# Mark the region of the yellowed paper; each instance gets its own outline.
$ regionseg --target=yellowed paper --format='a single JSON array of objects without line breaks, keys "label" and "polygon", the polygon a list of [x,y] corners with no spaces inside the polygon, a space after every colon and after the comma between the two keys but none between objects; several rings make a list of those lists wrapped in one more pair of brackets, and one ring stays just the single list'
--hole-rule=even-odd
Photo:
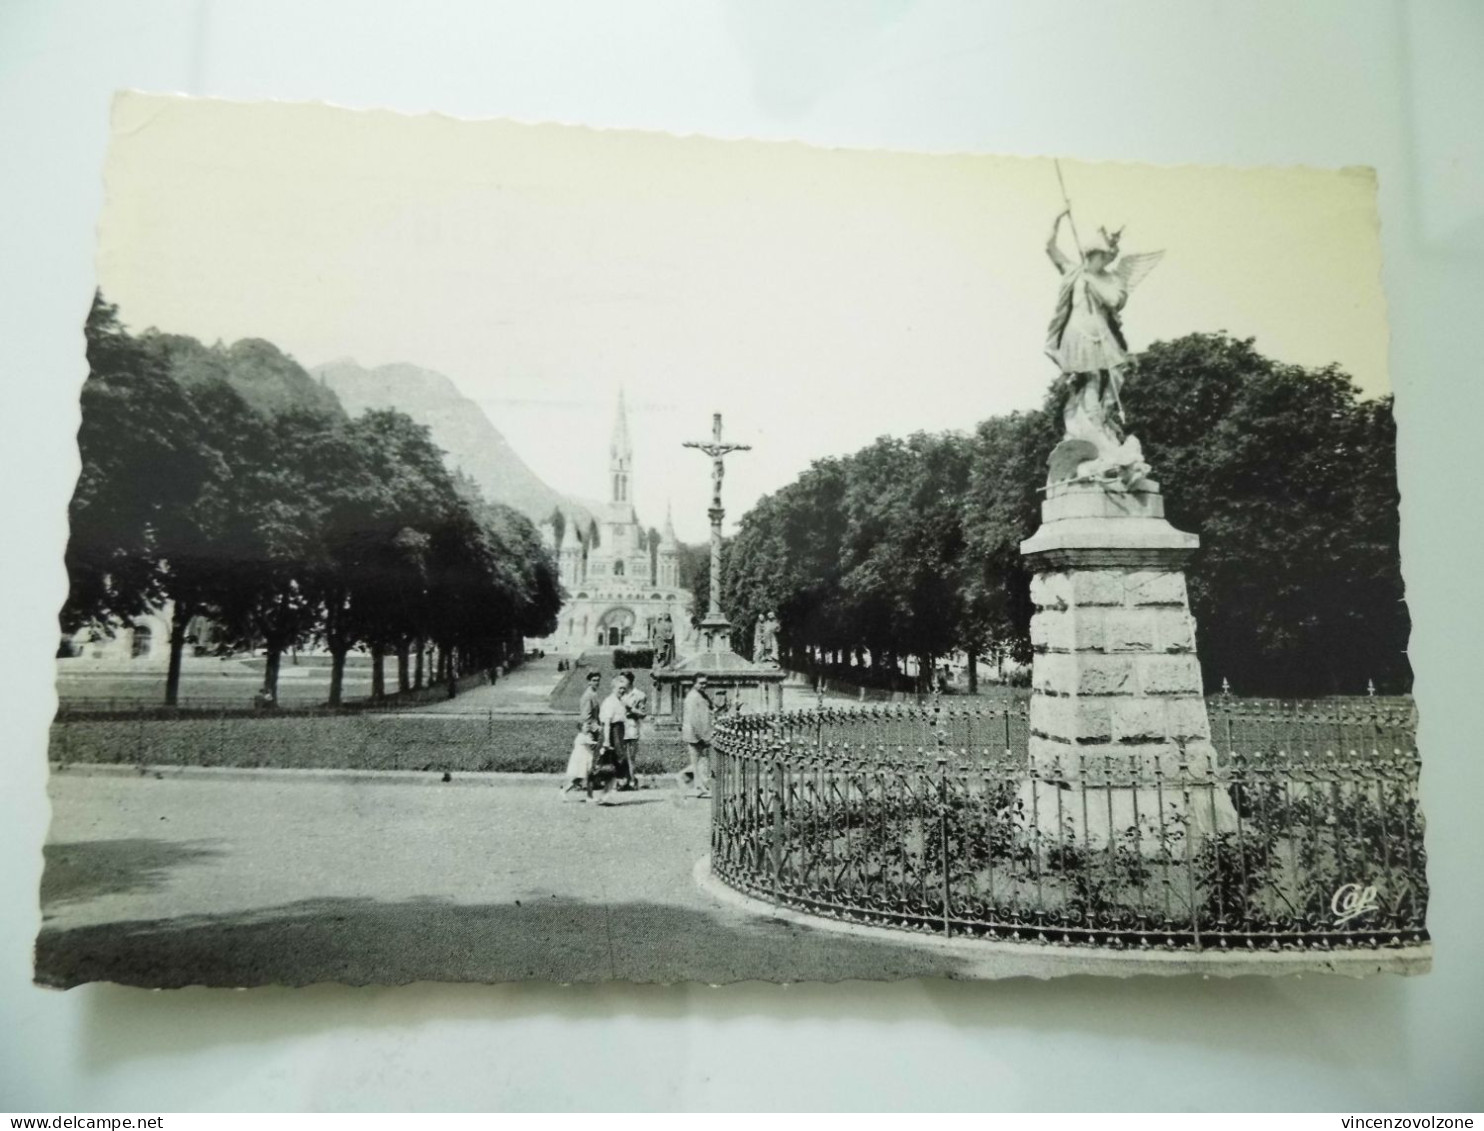
[{"label": "yellowed paper", "polygon": [[[37,980],[163,986],[541,980],[702,981],[1155,973],[1418,972],[1430,962],[1406,632],[1395,543],[1395,474],[1375,180],[1369,170],[1172,168],[971,154],[915,154],[125,94],[114,105],[69,568]],[[1099,245],[1125,285],[1102,319],[1082,323],[1074,267]],[[1123,339],[1089,363],[1047,343],[1064,281],[1073,326]]]}]

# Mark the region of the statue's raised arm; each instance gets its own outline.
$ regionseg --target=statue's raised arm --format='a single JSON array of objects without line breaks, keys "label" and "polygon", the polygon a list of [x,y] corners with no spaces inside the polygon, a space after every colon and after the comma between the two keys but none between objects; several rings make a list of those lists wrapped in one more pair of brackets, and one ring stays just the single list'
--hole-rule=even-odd
[{"label": "statue's raised arm", "polygon": [[1062,220],[1070,217],[1070,209],[1064,209],[1056,218],[1047,242],[1046,249],[1047,254],[1060,274],[1065,275],[1074,268],[1075,264],[1062,252],[1059,245],[1060,231]]}]

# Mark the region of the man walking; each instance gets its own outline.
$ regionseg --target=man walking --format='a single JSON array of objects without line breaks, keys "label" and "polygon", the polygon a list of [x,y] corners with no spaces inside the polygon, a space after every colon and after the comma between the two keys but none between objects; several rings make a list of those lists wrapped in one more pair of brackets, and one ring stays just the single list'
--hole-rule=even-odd
[{"label": "man walking", "polygon": [[[600,690],[601,674],[595,670],[587,672],[586,686],[580,698],[578,710],[578,723],[581,734],[591,739],[595,753],[601,749],[601,738],[600,709],[602,698]],[[569,781],[563,786],[563,792],[584,786],[590,799],[593,792],[593,766],[589,767],[582,781],[572,777],[569,766]]]},{"label": "man walking", "polygon": [[709,780],[710,776],[709,755],[713,728],[711,699],[707,691],[707,677],[701,673],[696,678],[684,701],[682,717],[682,739],[688,749],[690,757],[689,766],[677,775],[682,789],[694,787],[697,799],[709,797]]},{"label": "man walking", "polygon": [[622,676],[625,685],[622,697],[626,712],[623,758],[626,781],[623,789],[636,791],[640,786],[636,771],[641,725],[641,721],[647,714],[647,695],[636,688],[636,680],[633,671],[623,671]]}]

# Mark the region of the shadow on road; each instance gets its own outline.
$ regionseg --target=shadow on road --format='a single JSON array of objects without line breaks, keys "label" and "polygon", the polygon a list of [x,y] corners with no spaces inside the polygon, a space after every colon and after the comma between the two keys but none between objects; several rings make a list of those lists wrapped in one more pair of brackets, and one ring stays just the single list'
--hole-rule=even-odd
[{"label": "shadow on road", "polygon": [[424,898],[392,903],[356,898],[307,900],[252,912],[148,921],[127,921],[62,930],[43,928],[36,945],[36,981],[59,989],[97,980],[150,987],[301,985],[328,981],[356,985],[441,981],[695,981],[715,984],[754,979],[780,981],[903,978],[952,975],[961,968],[955,959],[915,948],[804,928],[784,921],[645,902],[604,905],[547,895],[500,904],[466,905]]},{"label": "shadow on road", "polygon": [[172,842],[138,838],[46,844],[43,849],[45,862],[40,894],[43,911],[55,906],[80,902],[111,894],[131,894],[152,891],[163,886],[171,869],[187,864],[217,858],[222,853],[210,841]]}]

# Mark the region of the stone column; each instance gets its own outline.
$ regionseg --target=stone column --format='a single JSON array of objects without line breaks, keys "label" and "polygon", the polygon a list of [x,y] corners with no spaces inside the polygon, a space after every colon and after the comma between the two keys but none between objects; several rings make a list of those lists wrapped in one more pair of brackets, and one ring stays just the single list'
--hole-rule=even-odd
[{"label": "stone column", "polygon": [[716,497],[712,507],[707,510],[710,521],[710,560],[708,610],[707,614],[700,624],[703,652],[731,652],[730,633],[730,623],[721,609],[720,594],[722,579],[721,558],[723,509],[720,504],[720,477],[719,472],[716,479]]},{"label": "stone column", "polygon": [[1033,653],[1029,751],[1035,780],[1021,797],[1044,831],[1067,831],[1101,844],[1139,822],[1149,834],[1163,817],[1193,829],[1192,837],[1235,827],[1235,815],[1225,790],[1211,781],[1215,763],[1183,567],[1200,540],[1169,525],[1157,483],[1143,479],[1130,491],[1109,490],[1095,483],[1057,483],[1048,488],[1039,531],[1020,547],[1033,572],[1031,637]]}]

